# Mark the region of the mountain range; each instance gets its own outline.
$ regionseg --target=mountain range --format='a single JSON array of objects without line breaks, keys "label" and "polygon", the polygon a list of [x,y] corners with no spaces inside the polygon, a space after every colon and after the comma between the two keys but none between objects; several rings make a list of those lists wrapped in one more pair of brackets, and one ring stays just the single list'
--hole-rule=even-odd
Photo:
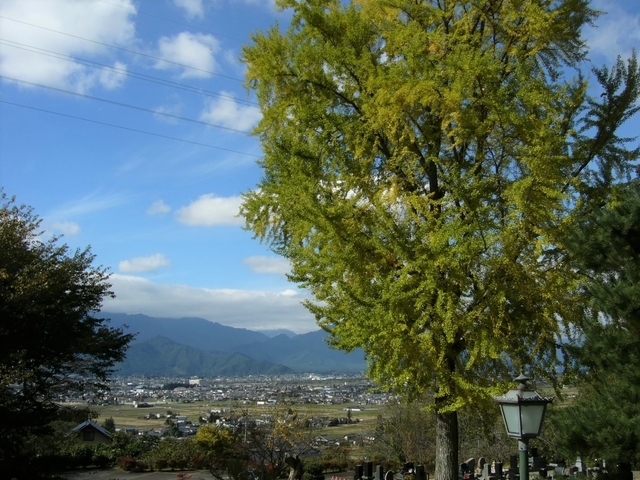
[{"label": "mountain range", "polygon": [[288,331],[270,331],[270,336],[262,332],[227,326],[200,318],[155,318],[140,314],[133,315],[118,313],[101,312],[100,317],[110,319],[110,326],[120,328],[126,332],[136,334],[127,352],[125,360],[116,366],[118,375],[175,376],[237,376],[267,374],[306,373],[360,373],[366,368],[363,350],[348,353],[330,348],[326,341],[328,334],[321,330],[298,335]]}]

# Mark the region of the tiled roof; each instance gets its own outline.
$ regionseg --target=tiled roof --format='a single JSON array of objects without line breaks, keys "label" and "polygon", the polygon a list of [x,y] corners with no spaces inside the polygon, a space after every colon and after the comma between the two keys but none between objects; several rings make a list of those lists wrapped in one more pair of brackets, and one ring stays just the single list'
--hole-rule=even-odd
[{"label": "tiled roof", "polygon": [[111,433],[98,424],[94,422],[91,420],[85,420],[87,421],[81,423],[72,429],[72,431],[76,431],[79,432],[83,430],[88,427],[91,427],[98,431],[109,438],[111,438]]}]

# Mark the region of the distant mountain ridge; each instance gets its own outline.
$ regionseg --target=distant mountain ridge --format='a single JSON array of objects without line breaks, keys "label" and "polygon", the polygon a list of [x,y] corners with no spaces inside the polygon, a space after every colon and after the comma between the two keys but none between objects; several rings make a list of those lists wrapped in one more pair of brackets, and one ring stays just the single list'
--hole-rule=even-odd
[{"label": "distant mountain ridge", "polygon": [[187,345],[205,351],[231,351],[238,346],[249,343],[267,341],[269,337],[261,333],[245,329],[226,326],[197,317],[186,317],[178,319],[172,318],[160,318],[152,317],[141,314],[128,314],[101,312],[100,316],[111,319],[111,325],[117,327],[128,325],[128,332],[137,332],[135,342],[145,341],[158,336],[169,338],[175,342]]},{"label": "distant mountain ridge", "polygon": [[151,339],[135,343],[129,347],[125,360],[119,366],[119,375],[126,375],[142,374],[152,376],[222,376],[278,374],[292,373],[292,370],[287,367],[266,361],[254,360],[244,355],[236,353],[204,352],[195,348],[174,342],[166,337],[157,336]]},{"label": "distant mountain ridge", "polygon": [[[124,327],[127,332],[136,333],[125,360],[119,366],[121,375],[141,374],[158,376],[167,375],[191,375],[207,376],[293,373],[362,372],[366,367],[363,351],[359,350],[347,354],[330,348],[325,340],[329,334],[321,330],[289,337],[289,331],[271,338],[263,333],[223,325],[200,318],[155,318],[140,314],[133,315],[117,313],[101,312],[99,316],[111,319],[111,327]],[[218,373],[222,371],[234,373]]]}]

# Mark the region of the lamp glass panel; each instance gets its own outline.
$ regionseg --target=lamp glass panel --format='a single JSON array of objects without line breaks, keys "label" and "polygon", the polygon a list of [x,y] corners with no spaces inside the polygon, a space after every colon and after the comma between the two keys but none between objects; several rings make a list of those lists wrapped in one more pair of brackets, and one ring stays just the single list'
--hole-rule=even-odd
[{"label": "lamp glass panel", "polygon": [[540,431],[542,423],[546,405],[542,404],[535,405],[521,405],[522,427],[522,434],[531,434],[538,435]]},{"label": "lamp glass panel", "polygon": [[517,435],[520,434],[520,419],[519,408],[518,404],[501,404],[500,407],[501,408],[506,429],[508,434],[512,435],[513,434]]}]

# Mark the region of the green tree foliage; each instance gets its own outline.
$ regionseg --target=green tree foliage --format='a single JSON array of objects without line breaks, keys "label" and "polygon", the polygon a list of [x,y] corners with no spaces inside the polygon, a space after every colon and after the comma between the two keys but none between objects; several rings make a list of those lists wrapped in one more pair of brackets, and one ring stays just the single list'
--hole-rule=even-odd
[{"label": "green tree foliage", "polygon": [[206,455],[208,469],[213,476],[221,480],[229,477],[237,479],[239,474],[245,470],[249,459],[245,451],[241,435],[235,434],[230,430],[212,425],[206,425],[199,428],[195,438],[195,442]]},{"label": "green tree foliage", "polygon": [[580,454],[584,458],[605,457],[610,465],[618,461],[640,462],[640,359],[640,186],[638,179],[618,185],[610,198],[592,207],[590,212],[570,234],[567,244],[575,265],[584,275],[583,289],[585,297],[589,298],[592,312],[591,324],[585,330],[584,342],[577,344],[572,353],[582,366],[584,374],[578,383],[579,395],[570,405],[555,409],[550,417],[554,432],[553,443],[568,455]]},{"label": "green tree foliage", "polygon": [[576,264],[587,277],[584,287],[586,295],[591,299],[594,310],[605,314],[610,321],[631,332],[640,340],[640,183],[636,180],[619,186],[615,193],[602,207],[598,208],[573,231],[568,242]]},{"label": "green tree foliage", "polygon": [[595,325],[590,329],[580,352],[580,360],[587,369],[586,376],[580,384],[578,397],[566,405],[561,405],[551,410],[547,428],[553,431],[552,444],[555,449],[569,458],[579,455],[584,459],[603,458],[607,461],[607,465],[615,465],[618,461],[630,462],[636,466],[640,465],[640,341],[628,332],[614,325]]},{"label": "green tree foliage", "polygon": [[122,360],[131,335],[125,334],[119,329],[109,328],[106,321],[95,316],[105,295],[113,295],[109,290],[108,275],[104,269],[93,266],[94,257],[88,249],[71,253],[67,245],[60,245],[57,238],[43,241],[39,218],[28,207],[16,205],[4,192],[0,192],[0,330],[0,451],[0,464],[8,465],[20,458],[23,442],[29,435],[47,430],[59,409],[55,402],[70,392],[78,391],[89,392],[99,388],[107,388],[105,382],[114,364]]},{"label": "green tree foliage", "polygon": [[104,429],[111,433],[115,433],[116,429],[116,426],[114,421],[112,417],[106,417],[102,425]]},{"label": "green tree foliage", "polygon": [[583,298],[577,294],[577,271],[568,267],[561,239],[593,202],[607,197],[615,180],[627,174],[638,155],[615,132],[634,112],[639,89],[637,58],[592,72],[601,90],[589,97],[587,78],[580,70],[587,51],[579,30],[597,16],[586,0],[448,1],[422,0],[279,0],[280,7],[293,9],[292,25],[284,33],[278,26],[254,36],[254,44],[244,49],[248,86],[256,92],[263,116],[256,130],[264,151],[262,179],[256,189],[244,195],[242,211],[249,229],[292,263],[291,278],[314,296],[306,304],[335,346],[347,350],[363,347],[369,363],[369,375],[385,386],[408,395],[434,390],[437,418],[437,478],[453,480],[457,473],[457,410],[479,398],[497,392],[496,383],[522,367],[534,374],[553,374],[559,361],[556,350],[570,327],[581,323]]},{"label": "green tree foliage", "polygon": [[323,472],[323,468],[321,464],[317,463],[307,463],[304,468],[304,472],[302,476],[302,480],[324,480],[325,477]]}]

